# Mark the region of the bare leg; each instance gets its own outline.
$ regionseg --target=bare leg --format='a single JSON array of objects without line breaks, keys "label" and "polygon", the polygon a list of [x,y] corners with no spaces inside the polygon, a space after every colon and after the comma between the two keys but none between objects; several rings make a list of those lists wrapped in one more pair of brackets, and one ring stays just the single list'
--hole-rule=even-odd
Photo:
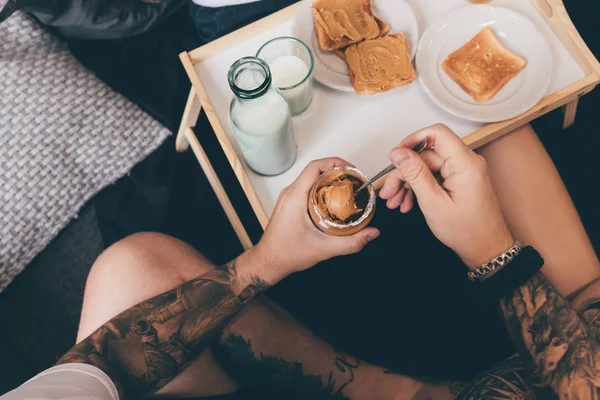
[{"label": "bare leg", "polygon": [[227,327],[218,345],[214,347],[216,357],[227,371],[241,384],[253,387],[259,391],[265,390],[267,394],[279,394],[283,397],[297,399],[325,398],[338,399],[368,399],[421,400],[434,398],[438,400],[443,400],[452,398],[446,385],[426,385],[411,378],[392,373],[380,367],[361,361],[350,355],[338,353],[327,343],[302,326],[280,307],[267,299],[263,299],[247,307],[242,314]]},{"label": "bare leg", "polygon": [[[174,238],[154,233],[139,233],[124,239],[107,249],[97,260],[92,268],[86,284],[83,307],[77,342],[82,340],[111,318],[142,301],[179,286],[183,283],[207,272],[215,267],[199,253],[188,245]],[[230,393],[236,390],[237,385],[222,369],[214,359],[210,351],[206,351],[179,375],[157,392],[157,396],[165,395],[187,397],[199,397]]]},{"label": "bare leg", "polygon": [[544,273],[553,285],[565,296],[572,295],[600,277],[600,264],[569,195],[552,161],[530,125],[527,125],[494,141],[477,151],[488,161],[489,171],[503,211],[513,235],[520,240],[535,247],[545,259]]},{"label": "bare leg", "polygon": [[[219,355],[218,359],[240,383],[271,394],[280,392],[290,398],[329,398],[419,400],[432,396],[440,400],[450,398],[448,389],[442,386],[427,386],[408,377],[387,373],[381,368],[360,361],[351,356],[338,353],[328,344],[303,327],[281,308],[266,299],[261,299],[248,306],[225,330],[216,349]],[[81,323],[77,340],[80,341],[112,317],[139,302],[173,288],[215,267],[204,257],[185,243],[161,234],[144,233],[131,236],[114,245],[102,254],[93,267],[87,282]],[[212,352],[205,352],[177,377],[159,391],[157,395],[198,397],[233,392],[238,386],[213,358]]]}]

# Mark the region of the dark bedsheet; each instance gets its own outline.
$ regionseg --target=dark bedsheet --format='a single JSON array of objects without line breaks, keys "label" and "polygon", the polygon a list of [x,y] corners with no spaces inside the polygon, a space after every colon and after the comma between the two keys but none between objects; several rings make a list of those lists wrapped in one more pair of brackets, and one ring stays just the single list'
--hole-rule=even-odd
[{"label": "dark bedsheet", "polygon": [[[458,263],[451,253],[434,239],[426,228],[418,210],[405,216],[389,211],[381,203],[374,222],[382,231],[382,236],[360,255],[336,259],[289,279],[272,290],[271,295],[306,324],[339,348],[400,371],[431,377],[464,378],[510,353],[512,347],[495,313],[495,305],[480,302],[469,290]],[[171,137],[162,147],[115,185],[105,190],[93,200],[104,241],[107,245],[135,231],[154,230],[172,234],[191,243],[216,263],[222,263],[242,251],[226,218],[191,152],[176,155]],[[135,101],[171,129],[177,128],[190,85],[176,56],[183,49],[191,49],[201,44],[187,10],[181,10],[152,31],[131,39],[115,41],[71,41],[70,46],[77,57],[108,83]],[[558,111],[535,122],[535,127],[559,168],[594,243],[600,245],[600,217],[592,184],[597,181],[597,167],[591,163],[600,144],[595,118],[600,98],[599,91],[582,100],[576,125],[565,133],[560,130],[561,115]],[[65,320],[58,323],[50,317],[41,320],[28,318],[43,299],[33,302],[19,301],[35,292],[35,285],[21,285],[28,288],[28,293],[11,293],[9,305],[0,297],[3,308],[14,307],[11,313],[0,313],[0,332],[10,332],[6,341],[21,344],[12,348],[14,356],[0,359],[0,372],[12,363],[22,362],[24,372],[15,374],[22,379],[50,365],[68,346],[65,336],[75,339],[74,320],[82,305],[67,301],[68,313],[59,309],[55,315]],[[195,129],[254,240],[260,237],[260,228],[203,114]],[[595,51],[600,43],[595,37],[593,14],[588,8],[572,7],[570,11],[583,36]],[[192,11],[197,20],[217,18],[232,10],[209,10],[198,8]],[[44,333],[44,343],[50,343],[55,338],[56,348],[38,346],[32,351],[25,345],[39,340],[40,331]],[[37,285],[73,285],[57,276],[54,282],[48,278]],[[207,38],[225,33],[226,29],[220,26],[202,33]],[[60,295],[58,290],[41,292],[54,296]],[[80,277],[77,290],[83,287]],[[263,15],[258,11],[252,18]],[[567,5],[578,4],[572,0]]]}]

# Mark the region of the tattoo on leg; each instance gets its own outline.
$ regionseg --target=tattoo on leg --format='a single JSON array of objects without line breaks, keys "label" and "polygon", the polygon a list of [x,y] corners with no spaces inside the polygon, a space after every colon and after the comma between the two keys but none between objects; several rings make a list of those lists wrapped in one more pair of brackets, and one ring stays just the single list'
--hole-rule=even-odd
[{"label": "tattoo on leg", "polygon": [[[349,376],[348,380],[339,387],[338,391],[341,393],[346,386],[354,381],[354,369],[359,367],[361,361],[357,358],[354,358],[354,362],[349,361],[347,358],[341,355],[335,359],[335,365],[339,372],[345,373],[348,372],[350,376]],[[330,375],[331,378],[331,372]]]},{"label": "tattoo on leg", "polygon": [[[303,364],[263,354],[255,354],[252,349],[250,341],[239,335],[230,334],[214,347],[215,356],[228,372],[240,383],[252,388],[258,392],[284,394],[286,399],[346,400],[343,390],[354,381],[355,371],[361,365],[359,360],[348,356],[338,355],[333,361],[332,369],[327,376],[305,374]],[[338,377],[341,373],[343,378]]]},{"label": "tattoo on leg", "polygon": [[58,363],[80,362],[94,365],[108,374],[118,388],[122,399],[126,391],[129,395],[140,395],[156,391],[176,376],[211,343],[213,338],[253,299],[269,287],[263,280],[255,279],[244,287],[239,283],[235,260],[222,267],[217,268],[172,290],[145,301],[125,311],[106,323],[68,352]]}]

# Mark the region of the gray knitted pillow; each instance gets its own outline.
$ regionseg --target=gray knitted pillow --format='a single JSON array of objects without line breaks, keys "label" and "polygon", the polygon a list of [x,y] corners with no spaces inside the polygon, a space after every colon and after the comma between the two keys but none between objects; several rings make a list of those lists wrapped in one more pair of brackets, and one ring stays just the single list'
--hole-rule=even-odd
[{"label": "gray knitted pillow", "polygon": [[84,203],[102,188],[116,181],[163,142],[170,132],[132,103],[112,90],[79,64],[69,52],[64,44],[27,15],[18,12],[0,25],[0,291],[5,288],[77,213]]}]

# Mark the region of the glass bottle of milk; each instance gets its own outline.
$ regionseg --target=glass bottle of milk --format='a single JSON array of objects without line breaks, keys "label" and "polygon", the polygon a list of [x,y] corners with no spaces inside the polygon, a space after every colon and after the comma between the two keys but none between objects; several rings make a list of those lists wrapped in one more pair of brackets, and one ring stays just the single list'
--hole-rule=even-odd
[{"label": "glass bottle of milk", "polygon": [[280,93],[271,85],[272,81],[271,73],[268,64],[257,57],[246,57],[237,61],[230,67],[228,75],[229,84],[235,96],[230,104],[230,118],[232,127],[245,159],[252,170],[262,175],[279,175],[291,167],[295,160],[297,152],[297,147],[294,137],[289,107]]}]

